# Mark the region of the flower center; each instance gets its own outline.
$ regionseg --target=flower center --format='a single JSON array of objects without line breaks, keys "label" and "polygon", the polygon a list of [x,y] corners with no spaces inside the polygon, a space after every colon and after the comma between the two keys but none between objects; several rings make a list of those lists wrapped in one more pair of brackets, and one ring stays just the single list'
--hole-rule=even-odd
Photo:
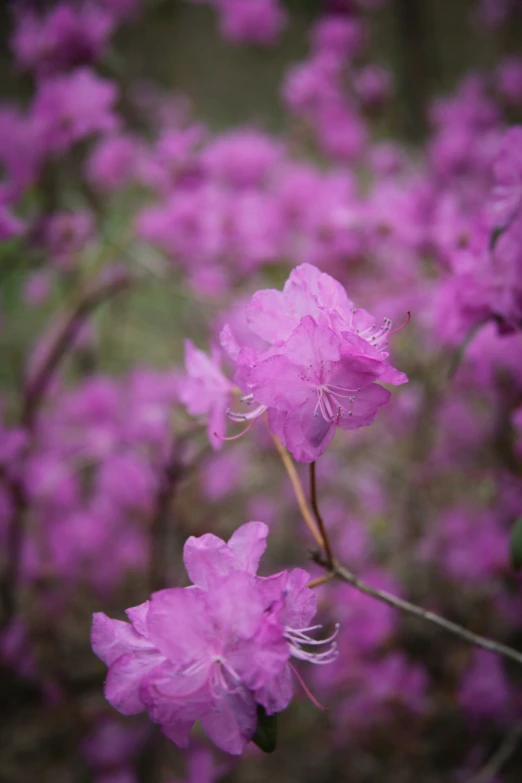
[{"label": "flower center", "polygon": [[212,696],[217,699],[224,695],[238,692],[242,687],[241,680],[239,676],[221,655],[215,655],[212,659],[212,663],[209,675],[209,685]]},{"label": "flower center", "polygon": [[356,390],[348,389],[334,385],[322,384],[316,388],[317,394],[317,403],[314,412],[314,416],[322,416],[325,421],[339,425],[340,419],[346,415],[353,416],[353,411],[348,408],[346,404],[338,398],[346,398],[348,405],[352,405],[355,400],[355,393],[361,391],[360,387]]}]

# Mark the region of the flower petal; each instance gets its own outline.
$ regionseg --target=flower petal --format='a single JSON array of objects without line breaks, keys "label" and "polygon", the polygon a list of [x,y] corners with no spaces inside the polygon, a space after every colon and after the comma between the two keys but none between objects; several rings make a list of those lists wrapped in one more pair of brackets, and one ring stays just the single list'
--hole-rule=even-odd
[{"label": "flower petal", "polygon": [[213,621],[218,625],[225,637],[235,637],[243,640],[252,638],[258,627],[263,614],[264,608],[255,577],[248,573],[239,571],[235,571],[214,585],[212,590],[207,594],[207,605]]},{"label": "flower petal", "polygon": [[205,589],[209,588],[214,582],[233,570],[235,563],[234,555],[223,540],[212,534],[206,534],[199,537],[190,536],[184,546],[183,558],[188,573],[193,583]]},{"label": "flower petal", "polygon": [[270,715],[280,712],[286,708],[290,702],[293,694],[293,684],[290,666],[286,665],[280,673],[275,676],[271,682],[264,687],[256,690],[255,695],[256,702],[262,704],[265,709],[267,714]]},{"label": "flower petal", "polygon": [[365,388],[355,395],[355,398],[350,408],[352,415],[342,417],[339,422],[339,427],[345,430],[350,430],[371,424],[375,419],[380,408],[388,404],[392,393],[378,384],[374,383]]},{"label": "flower petal", "polygon": [[91,632],[91,644],[94,652],[103,662],[109,666],[122,655],[133,651],[154,650],[154,646],[141,634],[137,633],[129,623],[109,618],[103,612],[93,613],[93,622]]},{"label": "flower petal", "polygon": [[131,622],[133,627],[136,632],[146,637],[147,633],[146,619],[149,607],[149,600],[139,605],[125,610],[127,616]]},{"label": "flower petal", "polygon": [[302,366],[310,366],[319,380],[321,373],[321,369],[326,363],[339,361],[341,355],[340,348],[340,340],[333,330],[325,326],[319,326],[312,316],[306,316],[301,319],[299,324],[285,343],[284,352],[292,363]]},{"label": "flower petal", "polygon": [[314,393],[313,386],[304,379],[302,371],[285,356],[281,355],[275,355],[264,360],[251,369],[248,375],[247,384],[257,402],[282,411],[287,411],[302,404],[310,395]]},{"label": "flower petal", "polygon": [[127,653],[121,656],[110,666],[106,680],[104,692],[108,702],[120,712],[125,715],[132,715],[143,711],[145,707],[140,697],[140,687],[143,679],[150,670],[161,663],[164,659],[159,652],[145,652],[143,653]]},{"label": "flower petal", "polygon": [[195,721],[183,721],[179,720],[165,725],[161,725],[161,730],[164,735],[179,748],[185,748],[189,745],[190,732]]},{"label": "flower petal", "polygon": [[165,589],[152,594],[147,619],[147,626],[149,637],[153,643],[172,663],[175,668],[179,669],[207,656],[213,633],[213,629],[208,613],[206,601],[206,593],[198,587]]},{"label": "flower petal", "polygon": [[256,522],[252,521],[243,525],[236,530],[228,542],[228,546],[235,555],[235,567],[239,570],[245,571],[251,574],[256,574],[260,559],[266,548],[266,539],[269,531],[267,525],[262,522]]},{"label": "flower petal", "polygon": [[201,718],[202,727],[208,736],[219,748],[233,755],[240,755],[244,750],[247,743],[251,740],[255,733],[257,725],[257,717],[256,704],[252,695],[245,688],[233,694],[225,694],[218,702],[218,708]]},{"label": "flower petal", "polygon": [[315,415],[315,399],[312,398],[299,408],[293,411],[287,416],[284,426],[284,434],[287,447],[297,461],[304,462],[310,462],[314,461],[325,451],[335,434],[336,427],[335,423],[324,419],[322,415]]},{"label": "flower petal", "polygon": [[192,722],[199,718],[213,708],[214,700],[208,685],[208,680],[210,660],[207,665],[197,668],[186,674],[178,670],[168,661],[164,661],[161,665],[152,670],[148,675],[142,679],[140,691],[140,699],[146,707],[153,722],[163,725],[180,722]]}]

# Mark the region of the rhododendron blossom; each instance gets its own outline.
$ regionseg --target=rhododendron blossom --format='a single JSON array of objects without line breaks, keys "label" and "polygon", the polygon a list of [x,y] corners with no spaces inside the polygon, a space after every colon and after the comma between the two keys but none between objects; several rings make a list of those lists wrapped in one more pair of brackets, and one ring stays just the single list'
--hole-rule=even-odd
[{"label": "rhododendron blossom", "polygon": [[387,363],[387,337],[392,332],[390,319],[385,319],[379,327],[367,312],[354,307],[342,286],[334,278],[305,263],[293,270],[282,292],[271,290],[257,291],[246,308],[246,319],[253,335],[265,341],[265,349],[255,348],[242,337],[235,336],[232,328],[227,324],[222,331],[222,345],[236,365],[236,384],[246,392],[243,401],[253,409],[249,412],[230,412],[233,421],[251,421],[267,411],[271,428],[282,440],[297,460],[307,462],[315,460],[323,453],[338,427],[348,430],[371,424],[380,408],[388,403],[391,394],[375,381],[397,384],[406,383],[407,377]]},{"label": "rhododendron blossom", "polygon": [[[319,642],[309,635],[321,627],[309,625],[316,610],[315,595],[307,586],[308,574],[299,568],[266,578],[256,576],[259,560],[265,548],[268,528],[261,522],[250,522],[239,528],[227,543],[212,534],[188,538],[184,550],[184,561],[193,583],[190,587],[165,589],[153,594],[148,602],[126,610],[131,624],[111,619],[101,612],[93,616],[92,649],[110,667],[104,689],[107,700],[123,714],[130,715],[147,709],[151,718],[176,745],[186,747],[193,722],[199,718],[205,731],[217,746],[232,754],[240,754],[255,734],[257,723],[257,705],[261,704],[269,715],[284,710],[292,696],[290,657],[319,664],[330,663],[336,656],[335,635]],[[324,648],[323,652],[308,652],[305,647]]]},{"label": "rhododendron blossom", "polygon": [[114,83],[101,78],[88,68],[80,68],[65,75],[54,76],[42,82],[34,100],[32,117],[36,134],[44,153],[63,154],[74,144],[94,134],[114,132],[118,126],[118,119],[113,110],[117,97],[117,89]]},{"label": "rhododendron blossom", "polygon": [[191,415],[203,415],[208,414],[208,436],[213,447],[219,449],[222,445],[222,440],[226,429],[225,415],[234,386],[222,373],[219,363],[219,349],[214,349],[211,356],[196,348],[191,341],[187,340],[185,344],[185,364],[187,376],[181,384],[180,393],[180,398]]}]

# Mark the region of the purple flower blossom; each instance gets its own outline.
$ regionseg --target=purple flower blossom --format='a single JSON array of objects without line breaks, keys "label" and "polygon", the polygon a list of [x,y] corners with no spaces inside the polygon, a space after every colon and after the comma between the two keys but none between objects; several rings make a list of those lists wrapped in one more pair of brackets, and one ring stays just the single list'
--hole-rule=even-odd
[{"label": "purple flower blossom", "polygon": [[329,327],[320,327],[311,316],[305,316],[285,343],[283,352],[260,362],[250,371],[247,383],[255,400],[269,408],[284,414],[283,437],[295,458],[300,461],[313,461],[322,454],[333,437],[337,428],[352,429],[371,424],[380,408],[388,403],[391,393],[374,383],[383,372],[382,362],[368,356],[364,340],[355,336],[340,338]]},{"label": "purple flower blossom", "polygon": [[6,202],[6,206],[19,198],[34,182],[40,169],[41,156],[33,121],[15,109],[7,105],[2,105],[0,109],[0,162],[5,178],[1,183],[1,190],[0,205]]},{"label": "purple flower blossom", "polygon": [[377,65],[372,64],[363,68],[355,74],[354,83],[354,87],[362,102],[365,108],[371,110],[380,109],[390,96],[392,91],[392,79],[389,71]]},{"label": "purple flower blossom", "polygon": [[261,45],[273,44],[280,34],[286,23],[286,15],[278,0],[212,0],[220,15],[220,30],[224,38],[233,42],[249,43]]},{"label": "purple flower blossom", "polygon": [[58,3],[45,15],[38,16],[26,11],[18,15],[18,24],[12,42],[15,57],[21,67],[36,71],[40,76],[45,76],[74,67],[95,62],[101,55],[113,30],[114,22],[109,12],[94,3],[74,4],[64,1]]},{"label": "purple flower blossom", "polygon": [[315,460],[323,453],[338,427],[348,430],[368,425],[373,421],[379,409],[389,401],[390,393],[374,381],[379,380],[394,384],[405,383],[406,376],[387,364],[386,339],[392,327],[388,318],[378,328],[366,311],[354,308],[343,287],[332,278],[309,265],[302,265],[293,271],[282,292],[272,290],[258,291],[247,306],[247,320],[253,333],[267,342],[265,350],[256,350],[248,345],[240,345],[229,326],[224,326],[221,343],[238,366],[236,379],[239,386],[249,392],[242,399],[253,409],[246,413],[228,413],[234,421],[251,421],[268,410],[271,427],[284,442],[297,460],[307,462]]},{"label": "purple flower blossom", "polygon": [[180,398],[191,415],[199,416],[203,415],[208,416],[208,438],[215,449],[221,448],[226,428],[226,413],[234,386],[222,373],[220,367],[220,351],[214,347],[210,357],[195,347],[191,341],[187,340],[185,344],[185,363],[187,376],[181,384],[180,393]]},{"label": "purple flower blossom", "polygon": [[132,624],[110,619],[101,612],[93,615],[92,650],[110,667],[104,688],[107,700],[123,714],[130,715],[147,709],[151,718],[176,745],[186,747],[193,722],[199,718],[205,731],[217,746],[232,754],[241,754],[256,730],[256,703],[262,704],[269,715],[280,711],[288,705],[292,695],[290,656],[317,663],[329,663],[336,655],[335,644],[318,653],[305,652],[305,646],[330,644],[331,639],[316,642],[308,635],[321,626],[309,626],[315,611],[315,596],[307,586],[308,574],[298,568],[266,578],[256,577],[259,560],[265,548],[268,529],[263,523],[252,522],[238,528],[227,544],[212,534],[189,538],[185,545],[184,560],[193,585],[183,588],[166,589],[153,594],[148,602],[126,611]]},{"label": "purple flower blossom", "polygon": [[507,103],[518,106],[522,103],[522,58],[518,57],[509,57],[502,60],[499,64],[496,70],[496,81],[498,91]]},{"label": "purple flower blossom", "polygon": [[498,155],[494,165],[495,185],[492,192],[493,207],[495,226],[504,228],[517,217],[522,221],[522,126],[516,126],[509,129],[504,135]]},{"label": "purple flower blossom", "polygon": [[514,700],[513,693],[503,670],[502,664],[497,657],[483,650],[473,652],[471,664],[466,667],[461,680],[458,692],[458,700],[460,705],[469,715],[475,723],[482,719],[498,719],[502,716],[506,718],[513,715]]},{"label": "purple flower blossom", "polygon": [[352,59],[362,53],[367,40],[367,31],[364,25],[355,17],[344,17],[340,15],[331,15],[319,20],[312,29],[312,49],[315,53],[324,52],[330,52],[338,57]]},{"label": "purple flower blossom", "polygon": [[13,215],[9,208],[4,205],[0,202],[0,242],[4,242],[14,237],[19,235],[23,232],[24,228],[23,222]]},{"label": "purple flower blossom", "polygon": [[507,569],[509,552],[508,534],[492,513],[473,513],[465,509],[454,508],[446,512],[422,542],[421,549],[425,557],[436,562],[438,568],[442,568],[454,580],[471,584],[478,584],[482,583]]},{"label": "purple flower blossom", "polygon": [[281,164],[283,159],[283,151],[281,145],[277,143],[268,135],[254,129],[247,128],[242,130],[228,133],[219,137],[205,148],[202,158],[203,167],[207,170],[210,175],[232,187],[242,188],[259,186],[267,183],[268,178],[276,166]]},{"label": "purple flower blossom", "polygon": [[44,153],[64,153],[74,144],[94,134],[111,132],[117,129],[119,121],[113,110],[117,95],[117,89],[115,84],[99,77],[92,71],[87,68],[81,68],[66,75],[57,76],[40,83],[32,108],[32,117],[37,137]]},{"label": "purple flower blossom", "polygon": [[104,192],[112,192],[124,186],[137,177],[141,149],[141,145],[138,140],[129,135],[121,134],[117,135],[111,135],[101,139],[94,148],[86,163],[86,175],[90,183],[95,187]]},{"label": "purple flower blossom", "polygon": [[193,747],[185,754],[185,763],[186,775],[183,781],[179,779],[174,780],[170,783],[217,783],[227,771],[227,765],[217,763],[212,753],[209,749],[201,747]]},{"label": "purple flower blossom", "polygon": [[74,212],[57,212],[50,216],[43,227],[43,241],[53,262],[62,269],[69,269],[78,266],[80,253],[95,234],[95,227],[93,215],[86,210]]}]

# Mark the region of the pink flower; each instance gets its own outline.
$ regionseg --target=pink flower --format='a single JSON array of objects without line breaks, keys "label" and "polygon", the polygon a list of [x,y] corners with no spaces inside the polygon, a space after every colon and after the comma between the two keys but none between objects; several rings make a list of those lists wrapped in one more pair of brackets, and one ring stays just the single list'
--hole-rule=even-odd
[{"label": "pink flower", "polygon": [[19,198],[35,181],[38,175],[41,161],[34,125],[31,119],[5,103],[0,108],[0,166],[6,177],[1,183],[0,200],[0,211],[6,209],[11,202]]},{"label": "pink flower", "polygon": [[87,3],[75,7],[72,3],[60,2],[45,15],[38,16],[33,13],[20,13],[18,20],[18,26],[13,39],[13,47],[15,56],[21,66],[35,71],[44,76],[73,67],[94,62],[103,53],[113,29],[114,23],[109,13],[95,4]]},{"label": "pink flower", "polygon": [[268,135],[251,127],[223,134],[205,148],[202,158],[202,163],[206,171],[213,177],[232,187],[239,188],[253,188],[266,184],[269,176],[277,166],[282,164],[283,150],[281,145],[277,143]]},{"label": "pink flower", "polygon": [[95,222],[92,213],[86,210],[80,211],[66,211],[56,212],[47,219],[43,227],[43,241],[53,262],[62,269],[70,269],[78,266],[81,258],[81,253],[95,234]]},{"label": "pink flower", "polygon": [[283,353],[268,358],[255,366],[249,374],[247,384],[257,402],[284,414],[284,419],[278,418],[278,428],[294,457],[299,461],[314,461],[322,454],[333,437],[337,427],[348,430],[367,425],[374,420],[379,408],[387,404],[390,397],[389,391],[374,383],[385,369],[381,361],[368,355],[367,343],[355,335],[341,339],[329,327],[320,327],[311,316],[305,316],[285,344]]},{"label": "pink flower", "polygon": [[501,664],[497,657],[483,650],[473,651],[472,659],[463,673],[457,696],[458,701],[463,710],[476,722],[482,719],[496,719],[505,720],[514,714],[514,696],[512,686],[508,682]]},{"label": "pink flower", "polygon": [[352,59],[361,54],[365,46],[367,35],[366,27],[354,16],[346,18],[340,15],[329,15],[317,22],[312,29],[312,47],[315,53],[328,52],[340,58]]},{"label": "pink flower", "polygon": [[516,126],[509,129],[504,135],[499,152],[494,165],[495,186],[492,193],[495,225],[500,228],[504,227],[518,215],[520,217],[522,206],[522,126]]},{"label": "pink flower", "polygon": [[247,318],[251,331],[265,342],[265,349],[257,349],[243,336],[241,345],[230,326],[226,325],[222,332],[222,345],[237,366],[236,381],[247,393],[241,400],[252,408],[249,412],[229,412],[230,418],[235,421],[252,421],[267,411],[272,429],[284,442],[297,460],[307,462],[315,460],[323,453],[338,427],[348,430],[368,425],[373,421],[379,409],[389,401],[390,393],[374,381],[378,380],[393,384],[401,384],[407,380],[406,376],[387,364],[386,339],[391,330],[391,322],[387,318],[379,328],[366,311],[354,308],[344,289],[337,281],[307,263],[294,269],[282,292],[271,290],[258,291],[247,306]]},{"label": "pink flower", "polygon": [[185,363],[187,376],[182,383],[180,391],[180,399],[186,406],[189,413],[196,416],[208,415],[208,438],[215,449],[221,448],[226,428],[226,413],[234,386],[223,374],[220,368],[220,351],[214,348],[211,356],[196,348],[188,339],[185,343]]},{"label": "pink flower", "polygon": [[34,127],[43,151],[49,153],[64,153],[74,144],[88,137],[101,132],[109,133],[117,129],[118,119],[112,110],[117,97],[117,88],[113,83],[103,79],[87,68],[81,68],[66,75],[56,76],[41,83],[35,97],[32,109]]},{"label": "pink flower", "polygon": [[10,210],[10,209],[0,202],[0,242],[4,242],[22,233],[24,229],[24,225]]},{"label": "pink flower", "polygon": [[365,107],[371,109],[380,108],[388,99],[392,91],[392,78],[389,71],[377,65],[367,65],[356,73],[354,81],[354,87]]},{"label": "pink flower", "polygon": [[141,148],[138,140],[129,135],[120,134],[118,135],[111,135],[100,140],[87,161],[86,168],[86,175],[90,183],[95,187],[104,192],[111,192],[123,187],[136,176],[138,162],[140,158]]},{"label": "pink flower", "polygon": [[317,663],[327,663],[335,658],[335,644],[320,653],[305,652],[304,646],[324,644],[312,639],[308,634],[320,627],[308,625],[315,611],[315,596],[307,586],[308,574],[299,569],[265,578],[255,577],[259,561],[264,550],[268,529],[263,523],[251,522],[238,529],[227,543],[212,534],[187,540],[184,551],[184,562],[194,584],[186,588],[166,589],[153,594],[148,602],[126,611],[132,624],[110,619],[102,613],[94,614],[91,640],[94,652],[110,667],[105,685],[106,699],[121,712],[129,716],[147,709],[152,719],[176,745],[186,747],[193,722],[199,718],[206,733],[218,747],[232,754],[240,754],[256,732],[257,704],[262,704],[269,715],[280,711],[288,705],[292,695],[290,656]]},{"label": "pink flower", "polygon": [[189,749],[185,756],[185,768],[186,774],[183,780],[179,779],[172,780],[171,783],[217,783],[228,771],[227,764],[217,764],[212,752],[209,749],[197,746]]},{"label": "pink flower", "polygon": [[230,41],[266,45],[273,44],[280,34],[286,22],[286,15],[278,0],[217,0],[216,5],[220,13],[220,27],[223,37]]},{"label": "pink flower", "polygon": [[497,88],[500,94],[508,104],[519,105],[522,101],[522,59],[519,57],[505,57],[499,64],[496,70],[496,76]]}]

